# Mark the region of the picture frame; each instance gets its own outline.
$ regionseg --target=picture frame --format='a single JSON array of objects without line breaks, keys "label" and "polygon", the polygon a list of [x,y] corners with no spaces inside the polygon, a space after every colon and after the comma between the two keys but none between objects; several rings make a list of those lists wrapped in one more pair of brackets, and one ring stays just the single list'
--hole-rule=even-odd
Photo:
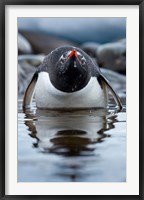
[{"label": "picture frame", "polygon": [[[144,85],[143,78],[144,73],[143,70],[144,61],[143,57],[144,47],[144,0],[116,0],[107,1],[105,0],[91,0],[86,2],[84,1],[68,1],[70,2],[64,1],[51,0],[44,1],[46,0],[38,1],[40,0],[30,1],[26,0],[22,1],[14,0],[8,0],[4,1],[0,0],[0,18],[1,32],[0,30],[1,58],[0,87],[0,98],[1,96],[0,105],[0,117],[1,121],[0,138],[0,199],[29,199],[33,198],[40,199],[68,199],[66,198],[75,199],[77,196],[78,198],[87,199],[91,198],[100,199],[142,199],[144,195],[143,174],[143,167],[144,169],[143,158],[144,154],[143,153],[144,149],[143,144],[143,115],[144,111],[143,104],[144,100],[143,85]],[[7,146],[6,145],[5,131],[7,110],[6,106],[9,99],[5,99],[5,95],[7,87],[5,85],[5,78],[6,74],[5,67],[5,61],[6,57],[5,52],[5,20],[6,22],[5,15],[5,7],[8,5],[21,5],[19,6],[28,5],[68,5],[66,4],[73,5],[139,5],[139,36],[140,40],[139,45],[139,52],[140,50],[139,59],[140,64],[139,71],[139,86],[140,84],[139,95],[140,93],[139,100],[140,107],[139,112],[140,112],[139,117],[139,130],[140,128],[139,137],[139,168],[140,172],[139,179],[139,195],[123,195],[119,196],[115,195],[101,195],[81,196],[71,195],[72,196],[61,195],[7,195],[5,193],[5,189],[6,185],[5,178],[5,170],[6,166],[5,164],[6,156],[5,158],[6,150]]]}]

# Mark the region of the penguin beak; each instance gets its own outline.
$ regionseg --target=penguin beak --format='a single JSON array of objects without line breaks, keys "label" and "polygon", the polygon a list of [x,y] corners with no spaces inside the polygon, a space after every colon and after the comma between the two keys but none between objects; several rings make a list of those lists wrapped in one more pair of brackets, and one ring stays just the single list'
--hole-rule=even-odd
[{"label": "penguin beak", "polygon": [[[80,66],[82,65],[82,62],[81,59],[79,58],[79,52],[77,52],[77,50],[73,49],[72,51],[69,52],[69,54],[68,54],[68,60],[71,60],[72,62],[74,62],[74,67],[77,67],[76,62],[75,62],[77,60]],[[72,60],[73,60],[73,61]]]},{"label": "penguin beak", "polygon": [[86,60],[82,54],[78,51],[75,49],[74,49],[68,53],[67,61],[68,60],[73,60],[75,65],[74,64],[75,68],[77,65],[75,64],[76,62],[74,61],[79,61],[77,62],[79,65],[79,66],[83,67],[83,66],[86,62]]},{"label": "penguin beak", "polygon": [[76,57],[78,60],[78,54],[76,50],[75,49],[73,50],[69,53],[68,58]]}]

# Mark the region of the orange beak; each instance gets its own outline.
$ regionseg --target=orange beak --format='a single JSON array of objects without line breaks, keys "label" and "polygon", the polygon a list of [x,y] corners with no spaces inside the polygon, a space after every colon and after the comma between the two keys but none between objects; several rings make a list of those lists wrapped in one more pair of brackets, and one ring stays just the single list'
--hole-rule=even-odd
[{"label": "orange beak", "polygon": [[74,57],[78,58],[78,55],[76,50],[75,49],[71,51],[68,57],[71,58],[69,57],[76,56]]}]

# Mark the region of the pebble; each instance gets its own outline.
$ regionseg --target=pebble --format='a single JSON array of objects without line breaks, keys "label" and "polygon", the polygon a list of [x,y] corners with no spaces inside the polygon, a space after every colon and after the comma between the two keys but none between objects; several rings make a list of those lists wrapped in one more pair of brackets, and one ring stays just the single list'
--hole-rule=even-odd
[{"label": "pebble", "polygon": [[99,43],[91,42],[86,42],[79,47],[89,55],[94,58],[96,58],[97,54],[97,50],[100,45]]},{"label": "pebble", "polygon": [[32,48],[30,43],[29,42],[22,34],[18,33],[18,48],[19,54],[25,54],[32,53]]},{"label": "pebble", "polygon": [[126,76],[117,72],[115,72],[109,69],[101,68],[101,70],[102,74],[106,77],[116,92],[119,93],[119,91],[125,91],[126,83]]},{"label": "pebble", "polygon": [[[36,70],[36,68],[38,65],[38,57],[37,59],[35,55],[35,61],[33,57],[32,57],[31,61],[29,56],[28,54],[28,59],[27,59],[25,54],[25,59],[22,59],[18,57],[19,62],[18,63],[18,92],[19,96],[23,95],[28,85],[32,78],[32,77]],[[36,63],[36,65],[31,65],[35,63]],[[41,63],[39,59],[39,64]]]},{"label": "pebble", "polygon": [[115,42],[111,43],[109,43],[101,45],[97,48],[97,61],[100,67],[106,68],[109,69],[122,73],[126,74],[126,43],[125,39]]}]

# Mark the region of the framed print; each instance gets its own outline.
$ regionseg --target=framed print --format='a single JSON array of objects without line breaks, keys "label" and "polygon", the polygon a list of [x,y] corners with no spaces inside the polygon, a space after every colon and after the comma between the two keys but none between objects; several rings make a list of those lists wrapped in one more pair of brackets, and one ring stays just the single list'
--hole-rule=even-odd
[{"label": "framed print", "polygon": [[69,2],[69,6],[65,1],[58,2],[47,1],[1,1],[1,71],[0,75],[1,85],[1,120],[2,124],[0,138],[1,144],[0,169],[1,185],[1,198],[42,198],[73,198],[77,195],[84,198],[109,199],[135,199],[142,198],[143,192],[143,156],[143,149],[142,145],[143,139],[142,131],[143,107],[143,71],[142,67],[143,59],[143,1],[113,1]]}]

